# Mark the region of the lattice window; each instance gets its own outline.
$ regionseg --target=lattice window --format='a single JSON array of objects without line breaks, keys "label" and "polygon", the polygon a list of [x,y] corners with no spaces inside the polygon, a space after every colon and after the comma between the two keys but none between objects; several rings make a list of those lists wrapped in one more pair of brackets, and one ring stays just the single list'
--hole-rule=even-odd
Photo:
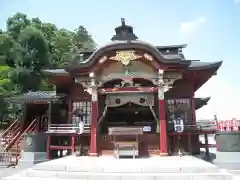
[{"label": "lattice window", "polygon": [[[87,101],[80,101],[78,102],[73,102],[73,111],[78,108],[83,110],[84,116],[83,115],[83,120],[85,125],[90,125],[91,119],[91,102]],[[74,114],[72,118],[73,123],[77,122],[76,121],[76,117]]]},{"label": "lattice window", "polygon": [[174,117],[174,116],[178,116],[186,122],[190,120],[189,119],[191,116],[191,103],[190,99],[171,99],[166,101],[167,109],[169,117],[168,117],[170,121],[173,121]]}]

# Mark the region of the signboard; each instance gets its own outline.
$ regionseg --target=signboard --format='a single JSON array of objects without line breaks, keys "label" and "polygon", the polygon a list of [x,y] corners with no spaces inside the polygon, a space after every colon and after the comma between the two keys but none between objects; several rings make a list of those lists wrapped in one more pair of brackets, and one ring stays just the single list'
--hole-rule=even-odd
[{"label": "signboard", "polygon": [[174,120],[173,119],[174,127],[175,132],[178,132],[179,133],[184,131],[184,123],[182,119],[180,118],[178,118]]},{"label": "signboard", "polygon": [[144,126],[143,128],[143,132],[151,132],[151,126]]}]

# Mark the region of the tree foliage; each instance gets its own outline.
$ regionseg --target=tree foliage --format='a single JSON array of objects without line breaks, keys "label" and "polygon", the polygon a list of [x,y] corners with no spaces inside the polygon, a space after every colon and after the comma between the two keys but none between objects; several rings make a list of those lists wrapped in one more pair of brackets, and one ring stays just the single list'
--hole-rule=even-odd
[{"label": "tree foliage", "polygon": [[[30,18],[26,15],[21,13],[17,13],[11,17],[9,17],[6,23],[7,27],[5,31],[1,30],[0,33],[0,99],[11,95],[24,93],[29,91],[44,90],[49,89],[49,86],[47,85],[41,72],[42,69],[61,68],[63,65],[70,64],[75,60],[76,53],[81,49],[95,49],[95,43],[91,36],[88,32],[86,28],[81,25],[74,31],[72,31],[65,29],[58,29],[54,24],[43,22],[38,18]],[[0,112],[2,114],[2,108]]]}]

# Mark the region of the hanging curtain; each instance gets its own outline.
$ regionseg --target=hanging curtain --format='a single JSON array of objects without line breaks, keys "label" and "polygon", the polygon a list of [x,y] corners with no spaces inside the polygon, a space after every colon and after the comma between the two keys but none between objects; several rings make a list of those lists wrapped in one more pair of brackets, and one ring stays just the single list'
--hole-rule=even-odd
[{"label": "hanging curtain", "polygon": [[106,100],[106,106],[111,107],[118,107],[126,104],[130,102],[131,103],[133,103],[137,105],[144,106],[154,106],[154,98],[153,94],[134,94],[129,95],[123,94],[118,95],[120,94],[116,95],[107,95]]}]

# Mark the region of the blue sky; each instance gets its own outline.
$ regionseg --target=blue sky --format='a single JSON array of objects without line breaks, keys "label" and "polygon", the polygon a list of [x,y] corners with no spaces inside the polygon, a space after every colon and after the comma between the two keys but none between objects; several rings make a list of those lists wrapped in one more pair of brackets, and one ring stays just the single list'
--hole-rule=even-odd
[{"label": "blue sky", "polygon": [[188,60],[217,61],[223,60],[224,62],[216,77],[214,77],[203,86],[196,94],[199,96],[211,96],[212,98],[207,106],[197,112],[197,119],[212,118],[215,112],[220,119],[228,119],[234,117],[240,119],[239,103],[240,97],[239,93],[240,89],[240,84],[237,78],[240,66],[240,37],[240,0],[180,0],[141,0],[135,1],[123,0],[119,1],[105,0],[100,1],[94,0],[83,1],[79,0],[70,0],[66,1],[56,0],[0,0],[0,28],[4,28],[7,18],[17,12],[21,12],[26,14],[30,17],[39,17],[42,21],[56,24],[60,28],[74,29],[81,24],[87,28],[99,45],[103,45],[109,41],[114,32],[114,28],[120,24],[120,18],[124,17],[129,25],[133,25],[135,33],[140,39],[151,43],[155,45],[166,45],[187,43],[188,45],[184,52]]}]

